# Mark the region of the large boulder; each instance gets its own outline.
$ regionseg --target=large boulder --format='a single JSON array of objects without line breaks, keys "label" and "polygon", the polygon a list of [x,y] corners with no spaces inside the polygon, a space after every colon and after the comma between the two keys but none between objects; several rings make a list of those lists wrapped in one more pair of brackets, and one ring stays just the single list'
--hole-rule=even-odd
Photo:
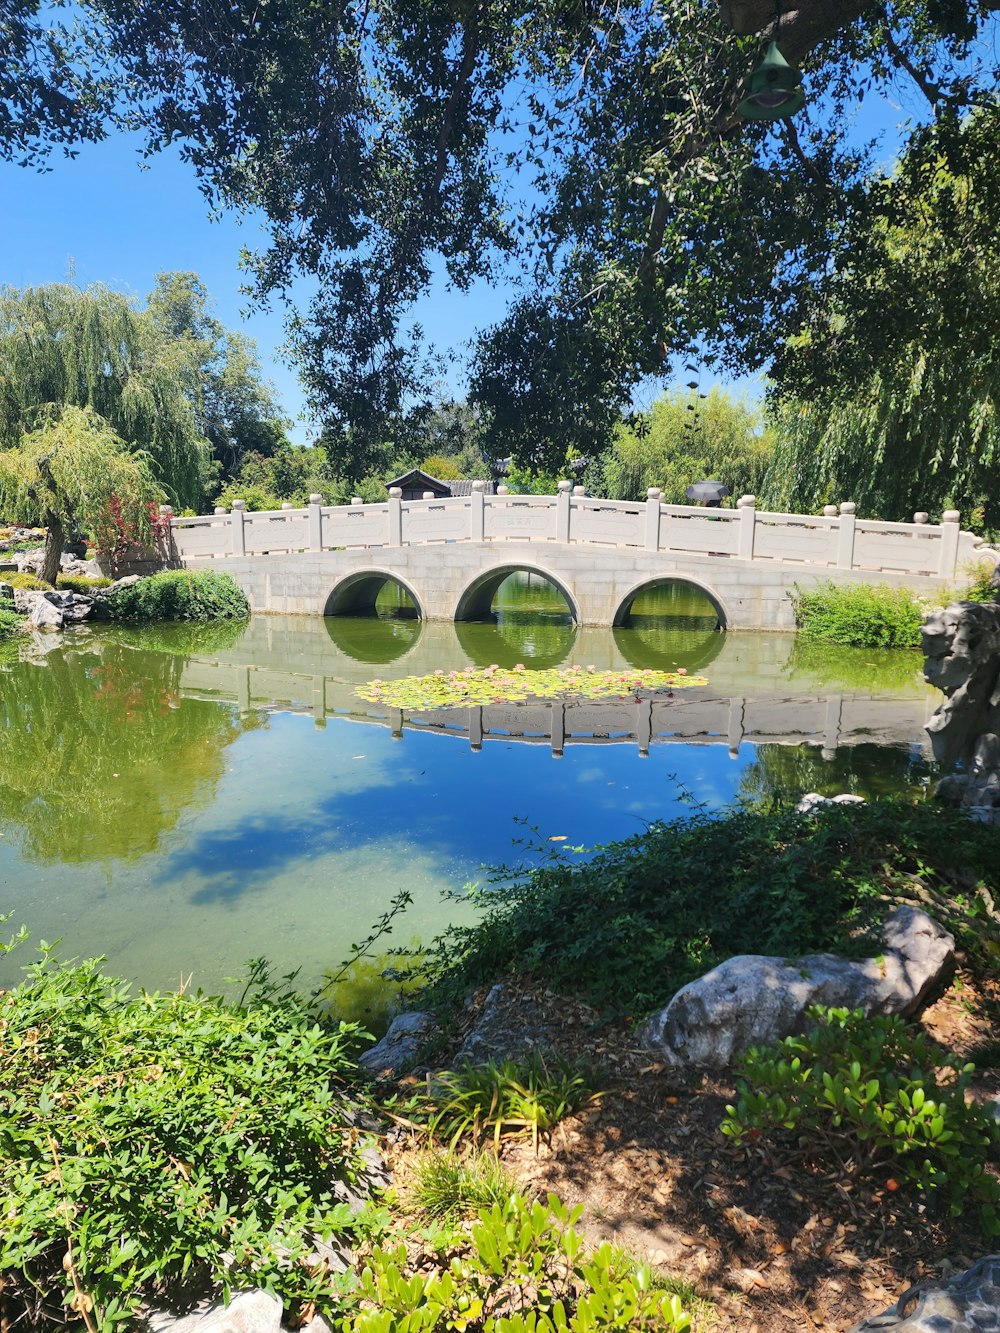
[{"label": "large boulder", "polygon": [[178,1316],[162,1311],[149,1312],[142,1326],[147,1333],[280,1333],[283,1309],[281,1300],[259,1289],[235,1294],[228,1306],[218,1302],[206,1301],[190,1313]]},{"label": "large boulder", "polygon": [[650,1017],[640,1032],[640,1040],[666,1063],[677,1066],[728,1067],[751,1047],[773,1043],[805,1030],[807,1009],[814,1005],[864,1010],[865,1014],[913,1014],[950,979],[955,966],[954,938],[920,909],[899,907],[882,926],[885,951],[877,957],[851,961],[831,954],[813,954],[794,959],[745,954],[732,958],[680,990],[664,1009]]},{"label": "large boulder", "polygon": [[436,1021],[431,1013],[423,1011],[410,1011],[393,1017],[386,1035],[375,1045],[361,1055],[358,1061],[359,1066],[374,1077],[385,1079],[398,1077],[415,1064],[423,1048],[436,1029]]},{"label": "large boulder", "polygon": [[894,1333],[994,1333],[1000,1333],[1000,1255],[994,1254],[983,1257],[969,1269],[937,1282],[928,1282],[908,1289],[894,1306],[882,1314],[866,1319],[853,1326],[849,1333],[866,1333],[877,1330]]},{"label": "large boulder", "polygon": [[43,595],[38,595],[31,608],[28,617],[30,625],[34,628],[45,631],[61,630],[64,623],[64,616],[63,609],[57,604],[49,600]]}]

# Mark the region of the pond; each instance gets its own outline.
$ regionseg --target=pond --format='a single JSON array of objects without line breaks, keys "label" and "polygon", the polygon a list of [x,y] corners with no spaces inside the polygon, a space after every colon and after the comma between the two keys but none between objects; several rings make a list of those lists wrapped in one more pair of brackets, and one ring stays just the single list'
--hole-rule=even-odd
[{"label": "pond", "polygon": [[[634,606],[629,626],[611,631],[576,629],[553,591],[521,580],[501,589],[489,624],[430,624],[409,618],[390,589],[374,619],[257,617],[247,626],[94,627],[31,640],[0,663],[0,907],[43,939],[63,938],[63,955],[107,954],[110,968],[153,989],[187,981],[214,990],[256,956],[267,956],[279,974],[300,966],[303,985],[319,981],[403,888],[415,899],[390,942],[429,938],[469,909],[442,896],[484,876],[483,867],[592,846],[701,806],[716,810],[740,797],[764,802],[796,796],[805,790],[927,793],[931,768],[923,727],[939,700],[921,681],[919,654],[807,648],[789,635],[720,634],[709,606],[668,587]],[[353,691],[366,680],[491,664],[685,667],[710,683],[666,701],[518,709],[508,705],[408,716],[359,701]],[[0,982],[15,979],[15,960],[0,963]]]}]

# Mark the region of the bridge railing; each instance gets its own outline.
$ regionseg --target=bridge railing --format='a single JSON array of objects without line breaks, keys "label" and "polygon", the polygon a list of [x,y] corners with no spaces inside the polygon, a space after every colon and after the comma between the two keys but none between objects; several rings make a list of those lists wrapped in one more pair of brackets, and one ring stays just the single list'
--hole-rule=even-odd
[{"label": "bridge railing", "polygon": [[554,496],[485,494],[481,482],[469,497],[403,500],[397,490],[384,503],[325,506],[317,495],[304,510],[285,505],[280,511],[250,512],[237,500],[231,512],[171,520],[171,555],[178,561],[352,549],[369,549],[458,542],[551,542],[757,561],[776,561],[839,569],[952,577],[982,544],[981,539],[960,529],[958,511],[945,511],[940,524],[929,523],[927,514],[918,513],[911,524],[857,519],[854,504],[828,505],[821,516],[758,512],[754,496],[743,496],[732,510],[664,504],[659,490],[650,490],[644,502],[593,499],[566,482]]}]

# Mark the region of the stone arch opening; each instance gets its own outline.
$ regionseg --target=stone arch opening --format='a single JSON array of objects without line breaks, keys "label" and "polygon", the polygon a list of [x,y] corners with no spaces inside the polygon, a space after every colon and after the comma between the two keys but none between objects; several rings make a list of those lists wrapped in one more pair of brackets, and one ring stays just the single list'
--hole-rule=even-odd
[{"label": "stone arch opening", "polygon": [[668,623],[675,629],[706,630],[726,630],[729,618],[724,603],[712,589],[696,580],[682,576],[671,576],[646,580],[631,590],[622,600],[612,621],[615,628],[637,628],[652,621]]},{"label": "stone arch opening", "polygon": [[[495,624],[498,620],[497,595],[506,584],[508,592],[516,576],[522,576],[528,595],[521,610],[524,614],[547,615],[557,614],[568,616],[567,624],[577,625],[580,619],[579,611],[574,598],[562,582],[544,569],[523,564],[510,564],[496,567],[480,575],[470,583],[459,598],[454,615],[455,622],[476,621]],[[556,604],[540,611],[530,609],[530,596],[532,579],[540,586],[555,592],[565,605],[564,611]],[[520,610],[507,599],[504,603],[503,616],[517,616]]]},{"label": "stone arch opening", "polygon": [[374,617],[399,620],[424,620],[424,612],[418,596],[410,586],[396,576],[380,570],[368,570],[350,574],[338,583],[328,596],[323,613],[325,617],[349,616],[356,617]]}]

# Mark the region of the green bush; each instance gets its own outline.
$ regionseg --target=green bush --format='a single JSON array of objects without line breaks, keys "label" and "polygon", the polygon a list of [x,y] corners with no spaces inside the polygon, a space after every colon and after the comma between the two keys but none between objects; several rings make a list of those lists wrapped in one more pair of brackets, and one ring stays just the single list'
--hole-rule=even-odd
[{"label": "green bush", "polygon": [[205,571],[178,570],[161,572],[115,590],[104,600],[113,619],[135,621],[204,621],[218,619],[246,619],[249,615],[249,607],[244,593],[228,574]]},{"label": "green bush", "polygon": [[51,585],[31,574],[24,572],[11,571],[0,574],[0,581],[10,586],[31,591],[51,591]]},{"label": "green bush", "polygon": [[13,611],[5,609],[0,609],[0,640],[9,639],[19,632],[24,624],[24,617]]},{"label": "green bush", "polygon": [[0,1189],[4,1212],[0,1251],[4,1312],[13,1324],[38,1327],[39,1310],[63,1309],[103,1330],[133,1326],[140,1301],[161,1298],[171,1285],[269,1288],[292,1308],[313,1301],[330,1310],[329,1284],[323,1268],[309,1261],[313,1237],[340,1234],[350,1227],[349,1208],[335,1199],[334,1183],[357,1181],[359,1161],[342,1081],[354,1071],[349,1052],[358,1030],[322,1028],[290,1001],[235,1004],[203,995],[130,993],[128,984],[102,974],[98,959],[75,965],[58,963],[43,943],[41,961],[27,968],[21,984],[0,995]]},{"label": "green bush", "polygon": [[702,815],[650,826],[644,833],[607,845],[586,861],[559,857],[527,871],[501,871],[473,896],[483,914],[476,923],[449,928],[429,952],[426,973],[433,988],[429,1003],[456,1004],[470,987],[486,984],[507,973],[540,975],[555,991],[581,994],[593,1004],[637,1015],[668,998],[682,985],[737,953],[763,953],[790,956],[808,951],[877,952],[858,932],[884,918],[893,901],[915,901],[929,910],[959,938],[974,967],[993,968],[998,928],[978,892],[994,900],[1000,895],[1000,867],[996,855],[996,833],[956,811],[930,805],[911,807],[887,802],[858,806],[832,806],[810,819],[788,811],[759,814],[740,808],[715,819]]},{"label": "green bush", "polygon": [[58,589],[70,591],[86,595],[96,590],[108,587],[112,584],[113,580],[106,577],[95,577],[80,575],[58,574],[55,585]]},{"label": "green bush", "polygon": [[341,1333],[430,1333],[439,1329],[478,1329],[485,1333],[601,1333],[605,1330],[644,1330],[648,1333],[685,1333],[692,1325],[678,1294],[664,1289],[647,1266],[622,1264],[620,1252],[606,1243],[588,1254],[576,1225],[582,1214],[580,1207],[570,1211],[551,1193],[546,1204],[530,1203],[517,1194],[481,1213],[471,1228],[471,1241],[466,1253],[430,1273],[411,1270],[405,1245],[375,1250],[349,1297],[352,1305],[339,1324]]},{"label": "green bush", "polygon": [[909,1032],[900,1017],[865,1017],[861,1011],[811,1009],[815,1026],[806,1036],[790,1037],[778,1045],[751,1050],[740,1064],[736,1104],[729,1106],[721,1130],[738,1143],[790,1146],[802,1158],[814,1161],[840,1178],[887,1176],[898,1186],[904,1182],[946,1201],[953,1217],[974,1205],[986,1234],[1000,1234],[1000,1182],[985,1169],[987,1156],[1000,1145],[1000,1129],[990,1109],[967,1100],[966,1094],[973,1067],[936,1053],[923,1033]]},{"label": "green bush", "polygon": [[920,628],[926,613],[926,606],[908,589],[866,584],[839,584],[828,582],[806,591],[797,587],[793,597],[795,617],[801,634],[806,638],[839,644],[869,647],[918,647],[920,643]]},{"label": "green bush", "polygon": [[995,599],[997,591],[993,584],[993,577],[997,567],[992,560],[984,559],[969,564],[963,571],[965,583],[958,594],[958,599],[981,602],[989,602]]}]

